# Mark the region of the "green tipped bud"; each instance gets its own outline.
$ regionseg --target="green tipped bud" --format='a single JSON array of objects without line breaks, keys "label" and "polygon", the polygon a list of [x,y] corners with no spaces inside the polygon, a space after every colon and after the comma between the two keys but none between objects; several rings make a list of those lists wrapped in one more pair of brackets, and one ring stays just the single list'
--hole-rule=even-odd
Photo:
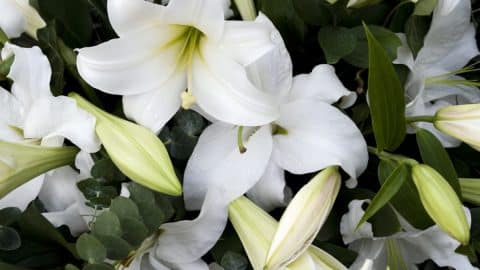
[{"label": "green tipped bud", "polygon": [[434,117],[434,126],[439,130],[470,145],[475,149],[480,150],[480,104],[469,104],[465,105],[447,106],[437,111]]},{"label": "green tipped bud", "polygon": [[419,193],[422,204],[429,215],[441,229],[460,242],[465,245],[468,244],[470,236],[469,224],[461,203],[455,192],[448,182],[435,170],[429,166],[424,164],[414,165],[412,169],[412,177]]},{"label": "green tipped bud", "polygon": [[480,206],[480,179],[460,178],[459,181],[460,184],[463,201],[464,201]]},{"label": "green tipped bud", "polygon": [[78,106],[90,113],[96,117],[96,133],[112,160],[122,173],[123,173],[134,181],[149,188],[169,195],[178,196],[182,194],[182,187],[176,175],[167,151],[164,145],[154,133],[148,129],[117,117],[99,109],[75,93],[68,95],[77,101]]},{"label": "green tipped bud", "polygon": [[18,187],[38,176],[53,169],[67,165],[72,164],[79,150],[74,147],[45,147],[23,143],[16,143],[0,141],[0,199]]},{"label": "green tipped bud", "polygon": [[[235,229],[246,251],[248,257],[252,265],[254,270],[263,270],[269,249],[278,227],[278,222],[262,209],[249,200],[245,197],[241,197],[229,204],[229,218]],[[298,258],[288,265],[287,269],[292,270],[302,270],[314,268],[315,269],[345,269],[347,268],[330,255],[317,247],[310,245],[305,253],[304,251]]]},{"label": "green tipped bud", "polygon": [[267,257],[265,269],[280,269],[299,257],[311,244],[326,220],[332,208],[339,191],[341,183],[341,177],[338,171],[337,167],[329,167],[316,175],[313,179],[298,192],[292,200],[283,214],[273,240]]},{"label": "green tipped bud", "polygon": [[359,8],[364,7],[369,5],[373,5],[381,2],[384,0],[349,0],[349,1],[347,4],[347,8]]},{"label": "green tipped bud", "polygon": [[234,0],[234,2],[243,20],[254,21],[257,16],[257,12],[253,0]]}]

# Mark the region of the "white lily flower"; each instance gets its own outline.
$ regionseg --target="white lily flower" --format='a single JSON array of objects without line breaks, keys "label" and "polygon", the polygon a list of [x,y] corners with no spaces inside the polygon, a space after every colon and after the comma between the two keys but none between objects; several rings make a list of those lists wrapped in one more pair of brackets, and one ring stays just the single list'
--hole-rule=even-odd
[{"label": "white lily flower", "polygon": [[[349,245],[349,248],[357,252],[358,256],[349,269],[373,270],[382,269],[388,269],[387,265],[392,269],[417,269],[416,265],[430,259],[440,266],[447,266],[457,269],[467,270],[476,269],[465,255],[462,255],[455,252],[456,248],[460,246],[460,243],[446,234],[436,225],[422,231],[414,228],[399,216],[403,231],[387,237],[375,237],[372,230],[372,225],[366,222],[356,230],[357,225],[364,213],[362,205],[369,200],[353,200],[349,205],[349,211],[342,217],[340,227],[344,243]],[[466,215],[470,220],[470,212],[466,209]]]},{"label": "white lily flower", "polygon": [[[263,201],[262,207],[271,209],[287,202],[284,192],[285,182],[283,178],[283,169],[295,174],[311,173],[333,165],[341,166],[354,180],[366,168],[368,156],[365,142],[360,132],[350,119],[330,104],[336,102],[344,96],[348,96],[346,105],[351,105],[355,95],[344,87],[336,76],[333,67],[326,65],[319,65],[309,74],[298,75],[292,80],[292,68],[289,56],[279,35],[277,49],[249,67],[252,80],[266,92],[275,94],[281,105],[281,114],[279,119],[264,126],[240,128],[222,123],[215,123],[205,129],[187,165],[184,177],[184,196],[187,209],[199,209],[208,189],[214,186],[225,187],[228,199],[234,199],[255,187],[249,194],[253,200],[259,203]],[[260,15],[257,20],[274,27],[265,16]],[[247,152],[241,153],[238,140],[243,141]]]},{"label": "white lily flower", "polygon": [[[6,58],[12,55],[15,57],[8,76],[13,82],[10,92],[0,87],[0,140],[15,142],[26,141],[32,143],[38,143],[44,146],[62,146],[65,137],[84,151],[89,152],[98,151],[100,144],[94,133],[95,119],[84,111],[79,109],[73,100],[63,96],[55,97],[51,94],[49,84],[51,75],[51,71],[48,60],[42,53],[38,47],[30,48],[23,48],[7,43],[2,51],[2,57]],[[28,204],[38,196],[44,200],[47,210],[58,211],[68,204],[63,201],[76,196],[71,194],[76,187],[75,183],[78,179],[78,174],[68,167],[63,167],[59,169],[37,177],[16,189],[0,200],[0,208],[9,207],[17,207],[24,211]],[[60,188],[63,192],[56,193],[55,197],[49,198],[47,194],[51,193],[52,188]],[[71,229],[73,233],[79,232],[82,226],[72,225]],[[62,189],[69,185],[68,192]],[[66,196],[58,199],[60,193]],[[61,187],[56,187],[57,183]]]},{"label": "white lily flower", "polygon": [[36,10],[30,5],[28,0],[0,0],[0,29],[10,38],[15,38],[20,36],[24,32],[35,38],[37,37],[37,30],[46,26],[46,24]]},{"label": "white lily flower", "polygon": [[[398,50],[398,56],[394,63],[407,65],[411,71],[405,85],[405,93],[407,102],[406,113],[408,117],[423,115],[433,115],[438,109],[450,105],[474,103],[480,102],[480,92],[472,83],[457,75],[470,71],[464,67],[471,59],[479,53],[476,43],[474,25],[470,22],[471,14],[471,0],[439,0],[434,12],[430,29],[424,39],[424,45],[415,58],[409,48],[404,35],[398,34],[404,43]],[[431,123],[420,122],[415,125],[426,129],[433,133],[442,143],[446,147],[454,147],[460,145],[459,141],[436,130]],[[409,132],[414,133],[416,129],[410,128]]]},{"label": "white lily flower", "polygon": [[194,104],[204,113],[219,120],[233,124],[251,126],[264,124],[278,118],[277,104],[266,94],[253,85],[248,78],[245,66],[253,62],[273,48],[270,29],[257,22],[225,21],[222,0],[203,0],[194,2],[187,0],[171,0],[167,7],[140,0],[108,0],[108,14],[112,25],[119,37],[94,47],[80,49],[77,61],[79,72],[88,83],[105,92],[124,96],[123,101],[125,114],[130,118],[156,132],[175,114],[180,107],[189,108]]},{"label": "white lily flower", "polygon": [[[254,270],[264,270],[264,268],[268,253],[277,232],[278,222],[266,212],[245,197],[240,197],[231,203],[229,207],[229,218],[233,225],[243,245]],[[306,245],[306,250],[296,250],[299,254],[298,258],[286,266],[274,269],[291,270],[304,270],[327,269],[343,270],[345,267],[333,257],[319,248],[311,244],[313,237]]]}]

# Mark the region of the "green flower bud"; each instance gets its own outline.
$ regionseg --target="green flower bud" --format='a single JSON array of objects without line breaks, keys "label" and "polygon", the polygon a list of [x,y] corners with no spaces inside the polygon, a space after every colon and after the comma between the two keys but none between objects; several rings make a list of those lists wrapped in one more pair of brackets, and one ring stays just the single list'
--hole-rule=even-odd
[{"label": "green flower bud", "polygon": [[24,143],[17,143],[0,141],[0,199],[18,187],[38,176],[51,170],[60,167],[74,163],[75,157],[79,150],[75,147],[46,147]]},{"label": "green flower bud", "polygon": [[283,214],[273,240],[268,254],[265,268],[273,270],[282,268],[299,257],[308,248],[323,225],[331,210],[339,191],[341,183],[341,178],[337,167],[329,167],[318,174],[295,195]]},{"label": "green flower bud", "polygon": [[465,245],[468,244],[470,236],[469,224],[461,203],[455,192],[448,182],[435,170],[429,166],[424,164],[414,165],[412,169],[412,177],[419,193],[422,204],[429,215],[441,229],[460,242]]},{"label": "green flower bud", "polygon": [[237,8],[240,13],[243,20],[254,21],[257,16],[257,12],[253,0],[234,0],[234,2]]},{"label": "green flower bud", "polygon": [[[229,218],[235,229],[246,251],[248,257],[252,265],[254,270],[263,270],[269,249],[278,227],[278,222],[262,209],[249,200],[245,197],[241,197],[229,204]],[[317,247],[310,245],[306,251],[302,253],[299,257],[286,267],[290,270],[302,270],[311,269],[312,265],[316,269],[333,269],[346,270],[347,268],[326,252]]]},{"label": "green flower bud", "polygon": [[459,181],[460,184],[463,201],[464,201],[480,206],[480,179],[460,178]]},{"label": "green flower bud", "polygon": [[448,106],[441,109],[436,112],[433,123],[436,128],[441,131],[470,145],[474,148],[478,150],[480,149],[480,104],[469,104],[465,105]]},{"label": "green flower bud", "polygon": [[169,195],[178,196],[182,194],[182,190],[181,185],[177,177],[165,146],[153,132],[146,128],[115,116],[99,109],[76,93],[72,93],[68,95],[77,101],[78,106],[90,113],[96,117],[96,133],[112,160],[122,173],[123,173],[134,181],[149,188]]}]

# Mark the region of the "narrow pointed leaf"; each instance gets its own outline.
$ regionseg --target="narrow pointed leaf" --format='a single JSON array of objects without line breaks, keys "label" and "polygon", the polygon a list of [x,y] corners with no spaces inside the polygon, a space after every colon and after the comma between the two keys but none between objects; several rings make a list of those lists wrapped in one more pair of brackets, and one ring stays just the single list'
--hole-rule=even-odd
[{"label": "narrow pointed leaf", "polygon": [[385,149],[392,151],[396,149],[402,142],[405,136],[406,131],[405,116],[405,104],[403,87],[385,50],[365,24],[364,26],[368,42],[369,56],[368,95],[374,133],[378,149],[381,151]]}]

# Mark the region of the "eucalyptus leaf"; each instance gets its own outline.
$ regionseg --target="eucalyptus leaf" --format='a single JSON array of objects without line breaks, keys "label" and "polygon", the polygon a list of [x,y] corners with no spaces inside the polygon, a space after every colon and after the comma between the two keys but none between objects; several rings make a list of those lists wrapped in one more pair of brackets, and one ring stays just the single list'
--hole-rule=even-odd
[{"label": "eucalyptus leaf", "polygon": [[104,261],[107,255],[107,251],[100,241],[93,236],[88,234],[82,234],[78,239],[76,244],[76,248],[79,256],[86,261],[90,263],[100,263]]},{"label": "eucalyptus leaf", "polygon": [[7,226],[17,221],[19,217],[20,217],[22,213],[21,210],[15,207],[7,207],[0,210],[0,225]]},{"label": "eucalyptus leaf", "polygon": [[247,258],[238,253],[227,251],[222,258],[220,265],[226,270],[244,270],[248,268],[249,264]]},{"label": "eucalyptus leaf", "polygon": [[126,240],[129,243],[134,246],[137,246],[141,244],[149,235],[149,231],[147,227],[141,222],[135,219],[131,218],[122,218],[121,220],[121,224],[123,232],[122,238]]},{"label": "eucalyptus leaf", "polygon": [[121,226],[120,221],[116,214],[110,211],[105,211],[96,218],[94,223],[92,227],[92,233],[96,235],[122,236],[122,230]]},{"label": "eucalyptus leaf", "polygon": [[298,15],[294,6],[294,0],[284,0],[281,4],[276,0],[258,0],[259,11],[263,12],[274,24],[280,32],[288,45],[292,41],[300,42],[304,41],[307,30],[305,23],[302,18]]},{"label": "eucalyptus leaf", "polygon": [[174,118],[175,126],[179,127],[182,130],[187,134],[191,136],[196,136],[200,134],[204,128],[205,126],[205,122],[202,116],[194,111],[192,110],[182,110],[176,114]]},{"label": "eucalyptus leaf", "polygon": [[79,268],[74,265],[70,264],[68,264],[65,266],[65,270],[79,270]]},{"label": "eucalyptus leaf", "polygon": [[390,175],[385,181],[382,185],[380,189],[372,200],[361,219],[357,224],[357,228],[359,227],[376,213],[390,201],[398,192],[408,178],[411,172],[407,164],[400,164]]},{"label": "eucalyptus leaf", "polygon": [[104,235],[96,235],[95,237],[99,240],[106,249],[107,253],[107,258],[114,260],[118,260],[125,259],[133,249],[133,247],[127,242],[123,239],[119,237]]},{"label": "eucalyptus leaf", "polygon": [[368,95],[373,129],[377,145],[378,150],[383,151],[384,149],[393,151],[402,143],[406,133],[405,106],[404,89],[385,50],[366,25],[364,25],[368,41],[369,66],[368,87]]},{"label": "eucalyptus leaf", "polygon": [[321,28],[318,34],[318,41],[325,55],[328,64],[334,64],[338,62],[341,58],[353,52],[354,48],[355,50],[357,40],[355,35],[348,28],[340,27],[328,26]]},{"label": "eucalyptus leaf", "polygon": [[16,230],[10,227],[4,226],[0,226],[0,250],[9,251],[15,250],[19,248],[21,245],[21,241],[20,236]]},{"label": "eucalyptus leaf", "polygon": [[329,10],[327,2],[323,0],[294,0],[293,3],[296,12],[305,22],[309,24],[318,26],[321,25],[327,25],[332,16]]},{"label": "eucalyptus leaf", "polygon": [[112,201],[110,207],[110,211],[114,212],[117,216],[117,217],[121,219],[124,218],[133,218],[139,220],[141,219],[138,207],[137,206],[133,201],[127,198],[119,196],[113,200]]},{"label": "eucalyptus leaf", "polygon": [[114,270],[113,266],[105,264],[88,264],[81,270]]},{"label": "eucalyptus leaf", "polygon": [[431,133],[425,129],[417,128],[416,135],[417,143],[424,163],[430,166],[443,176],[452,187],[455,191],[457,195],[461,199],[461,192],[460,185],[456,171],[454,166],[451,160],[449,155],[439,140]]}]

